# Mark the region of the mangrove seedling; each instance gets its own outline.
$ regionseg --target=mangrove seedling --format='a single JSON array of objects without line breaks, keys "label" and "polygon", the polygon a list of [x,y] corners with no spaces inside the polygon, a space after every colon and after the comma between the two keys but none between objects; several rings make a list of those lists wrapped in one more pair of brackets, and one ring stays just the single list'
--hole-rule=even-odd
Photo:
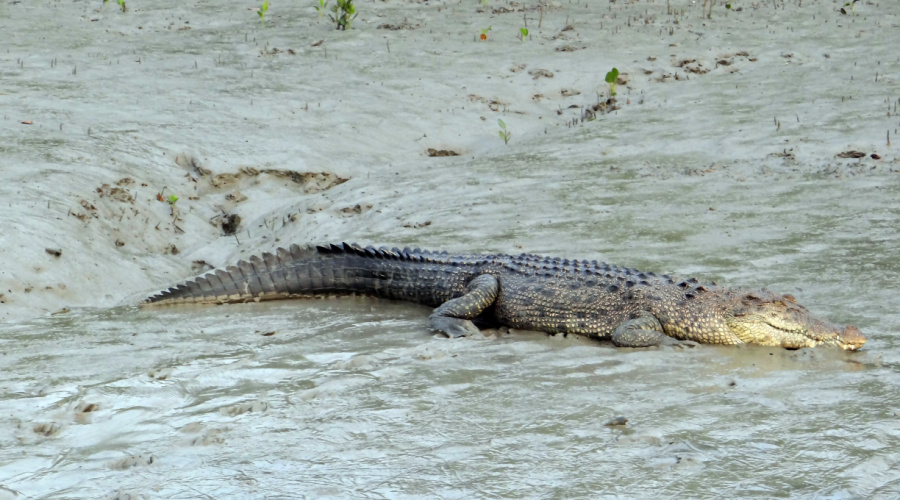
[{"label": "mangrove seedling", "polygon": [[334,13],[334,15],[330,15],[331,19],[336,23],[336,30],[345,30],[349,28],[352,21],[357,15],[353,0],[336,0],[336,4],[331,7],[331,9]]},{"label": "mangrove seedling", "polygon": [[265,15],[268,9],[269,5],[269,0],[265,0],[265,1],[260,7],[257,11],[257,13],[260,18],[262,23],[265,24]]},{"label": "mangrove seedling", "polygon": [[126,5],[125,0],[118,0],[118,5],[120,6],[121,10],[123,13],[126,12]]},{"label": "mangrove seedling", "polygon": [[487,34],[491,31],[492,27],[490,25],[488,28],[481,30],[480,38],[483,42],[487,40]]},{"label": "mangrove seedling", "polygon": [[523,27],[521,28],[520,29],[520,33],[523,44],[524,43],[528,37],[529,31],[527,28]]},{"label": "mangrove seedling", "polygon": [[843,7],[851,6],[851,11],[855,16],[855,3],[859,0],[853,0],[850,2],[846,2],[842,7],[840,10],[841,13],[845,15],[847,14],[846,10]]},{"label": "mangrove seedling", "polygon": [[508,141],[510,140],[511,136],[511,132],[507,130],[506,124],[502,119],[498,119],[498,122],[501,129],[499,132],[499,134],[504,143],[508,145]]},{"label": "mangrove seedling", "polygon": [[605,80],[609,86],[610,92],[610,96],[616,96],[616,85],[619,74],[619,71],[615,67],[605,75]]},{"label": "mangrove seedling", "polygon": [[167,201],[170,205],[174,206],[176,202],[177,202],[179,198],[175,195],[170,195]]},{"label": "mangrove seedling", "polygon": [[317,11],[319,17],[322,17],[323,13],[326,12],[326,8],[328,3],[328,0],[318,0],[318,6],[314,6]]}]

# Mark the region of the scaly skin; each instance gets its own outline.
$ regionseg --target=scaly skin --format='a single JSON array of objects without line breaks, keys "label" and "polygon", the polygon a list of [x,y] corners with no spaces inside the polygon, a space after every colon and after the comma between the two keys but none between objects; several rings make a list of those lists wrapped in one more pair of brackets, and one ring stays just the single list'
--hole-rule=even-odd
[{"label": "scaly skin", "polygon": [[478,331],[471,319],[485,320],[514,328],[566,334],[572,333],[610,340],[618,346],[641,347],[674,344],[753,344],[797,348],[830,345],[853,351],[862,347],[867,339],[855,326],[840,327],[813,316],[790,295],[721,287],[714,284],[700,285],[696,279],[687,280],[600,263],[525,255],[453,255],[420,250],[375,248],[343,243],[339,245],[279,249],[195,279],[146,299],[142,306],[195,303],[228,303],[354,293],[412,302],[436,308],[430,318],[430,327],[454,337]]}]

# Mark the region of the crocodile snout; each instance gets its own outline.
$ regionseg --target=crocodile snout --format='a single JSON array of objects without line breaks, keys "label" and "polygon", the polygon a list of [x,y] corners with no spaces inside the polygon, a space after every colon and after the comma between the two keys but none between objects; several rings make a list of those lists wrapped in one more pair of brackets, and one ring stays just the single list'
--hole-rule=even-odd
[{"label": "crocodile snout", "polygon": [[846,350],[858,350],[866,343],[867,339],[866,337],[857,327],[848,325],[842,330],[840,341],[840,346]]}]

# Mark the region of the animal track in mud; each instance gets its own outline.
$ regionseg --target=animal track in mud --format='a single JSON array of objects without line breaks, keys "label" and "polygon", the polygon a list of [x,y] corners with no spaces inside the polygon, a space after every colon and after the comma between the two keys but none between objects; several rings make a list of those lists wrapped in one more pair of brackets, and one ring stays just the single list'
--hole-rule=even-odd
[{"label": "animal track in mud", "polygon": [[[663,82],[673,79],[677,81],[688,79],[688,74],[703,75],[713,72],[723,72],[734,73],[740,71],[740,62],[757,62],[757,57],[751,57],[747,51],[739,51],[735,53],[724,53],[713,58],[691,57],[680,57],[674,56],[671,63],[672,67],[682,70],[684,74],[677,71],[673,73],[660,69],[661,75],[651,79],[657,82]],[[652,69],[644,69],[643,72],[648,75],[654,74],[658,70]],[[656,57],[649,57],[648,61],[655,61]]]},{"label": "animal track in mud", "polygon": [[152,464],[156,461],[152,455],[146,455],[141,454],[137,455],[131,455],[118,460],[112,461],[107,464],[110,469],[119,470],[125,470],[136,467],[153,465]]},{"label": "animal track in mud", "polygon": [[300,172],[283,169],[269,169],[259,170],[248,166],[237,173],[223,173],[212,176],[209,182],[213,187],[221,189],[233,189],[240,185],[243,180],[264,174],[287,180],[301,188],[305,194],[313,194],[326,191],[349,180],[348,178],[343,178],[329,172]]},{"label": "animal track in mud", "polygon": [[258,400],[257,401],[247,402],[240,404],[220,408],[220,414],[228,416],[238,416],[249,412],[253,412],[257,413],[264,412],[268,409],[268,404],[266,401]]},{"label": "animal track in mud", "polygon": [[313,194],[326,191],[349,180],[330,172],[302,172],[286,169],[260,169],[252,167],[245,167],[234,173],[222,173],[213,175],[212,171],[202,166],[199,160],[192,156],[185,154],[180,154],[175,158],[176,164],[190,171],[199,178],[209,177],[209,182],[212,187],[221,189],[226,188],[236,189],[246,179],[256,177],[263,174],[291,181],[292,185],[297,185],[307,194]]},{"label": "animal track in mud", "polygon": [[339,211],[346,216],[358,215],[363,213],[371,209],[374,205],[367,203],[357,204],[353,206],[343,208]]}]

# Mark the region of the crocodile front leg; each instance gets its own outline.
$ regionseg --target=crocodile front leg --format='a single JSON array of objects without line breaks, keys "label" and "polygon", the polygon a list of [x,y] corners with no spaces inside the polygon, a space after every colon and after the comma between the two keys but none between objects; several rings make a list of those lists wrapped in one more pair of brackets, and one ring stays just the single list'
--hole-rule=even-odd
[{"label": "crocodile front leg", "polygon": [[693,347],[699,344],[688,340],[683,341],[668,336],[664,332],[662,326],[656,317],[646,311],[636,318],[623,322],[616,328],[611,337],[612,342],[618,347],[639,347],[670,346]]},{"label": "crocodile front leg", "polygon": [[480,314],[494,302],[499,292],[499,283],[493,275],[483,274],[472,280],[468,285],[465,294],[457,298],[449,300],[434,310],[429,319],[430,327],[435,330],[443,332],[452,338],[460,337],[479,332],[477,327],[470,321]]}]

